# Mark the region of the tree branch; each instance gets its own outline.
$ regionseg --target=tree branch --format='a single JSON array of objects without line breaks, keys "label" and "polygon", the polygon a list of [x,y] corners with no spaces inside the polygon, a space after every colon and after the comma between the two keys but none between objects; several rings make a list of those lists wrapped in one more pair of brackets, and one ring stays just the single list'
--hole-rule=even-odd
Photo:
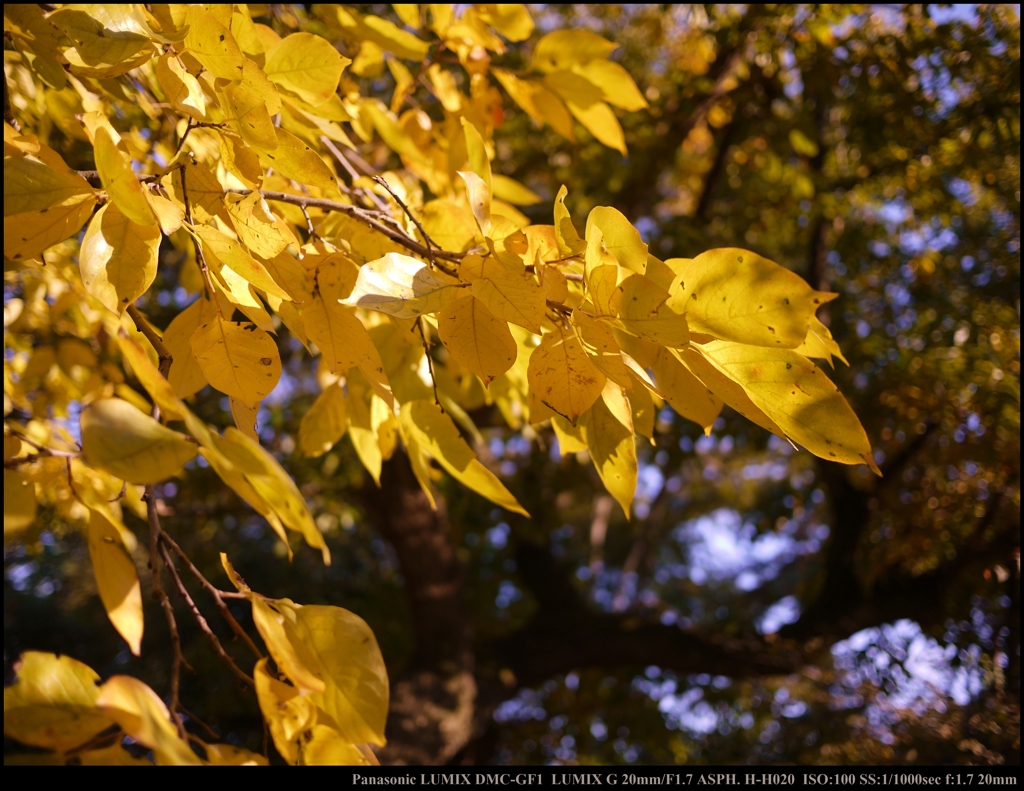
[{"label": "tree branch", "polygon": [[174,581],[178,591],[191,611],[200,629],[210,643],[217,655],[224,661],[235,676],[255,690],[254,680],[240,669],[233,660],[226,652],[195,603],[177,572],[167,548],[166,544],[162,542],[160,548],[163,560]]}]

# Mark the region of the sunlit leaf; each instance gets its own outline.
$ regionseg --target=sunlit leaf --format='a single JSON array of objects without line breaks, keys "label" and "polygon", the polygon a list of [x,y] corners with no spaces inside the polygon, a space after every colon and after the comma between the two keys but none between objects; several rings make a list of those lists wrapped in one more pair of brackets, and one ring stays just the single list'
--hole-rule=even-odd
[{"label": "sunlit leaf", "polygon": [[505,321],[497,319],[477,297],[470,295],[451,301],[438,315],[438,334],[454,359],[477,375],[487,384],[493,379],[507,371],[516,359],[517,347]]},{"label": "sunlit leaf", "polygon": [[812,318],[819,307],[839,295],[814,290],[801,277],[771,261],[746,250],[725,248],[705,252],[693,259],[673,259],[666,262],[676,271],[678,283],[673,289],[673,305],[684,312],[693,330],[725,340],[774,348],[795,348],[804,342]]},{"label": "sunlit leaf", "polygon": [[606,377],[594,364],[574,332],[558,328],[554,332],[546,334],[530,357],[528,375],[530,388],[544,404],[573,423],[596,401],[605,385]]},{"label": "sunlit leaf", "polygon": [[192,350],[204,375],[213,387],[228,395],[238,398],[252,407],[272,392],[281,376],[281,360],[277,345],[267,333],[250,323],[236,323],[217,316],[198,327],[191,337]]},{"label": "sunlit leaf", "polygon": [[451,418],[431,401],[421,400],[402,404],[401,421],[404,429],[450,474],[466,486],[508,510],[528,516],[526,512],[502,483],[479,460],[462,437]]},{"label": "sunlit leaf", "polygon": [[101,208],[92,219],[83,239],[79,257],[83,283],[88,291],[110,310],[120,315],[133,302],[148,290],[155,278],[161,233],[157,224],[141,225],[134,222],[121,212],[116,204],[109,203]]},{"label": "sunlit leaf", "polygon": [[164,480],[179,472],[184,464],[196,456],[198,448],[183,435],[165,427],[124,400],[113,398],[106,398],[95,401],[82,411],[80,420],[83,453],[87,462],[131,483],[149,484]]},{"label": "sunlit leaf", "polygon": [[270,79],[314,106],[323,104],[335,93],[343,70],[351,61],[343,56],[323,37],[303,32],[288,35],[267,52],[264,69]]},{"label": "sunlit leaf", "polygon": [[308,457],[317,457],[327,452],[339,441],[346,431],[347,424],[346,403],[341,385],[333,384],[323,390],[300,421],[298,445],[301,452]]},{"label": "sunlit leaf", "polygon": [[4,689],[4,734],[25,744],[62,751],[73,749],[109,727],[114,721],[97,708],[100,677],[88,666],[70,657],[26,650],[14,667],[17,681]]},{"label": "sunlit leaf", "polygon": [[97,508],[90,508],[88,535],[89,553],[98,590],[108,616],[120,635],[124,638],[133,654],[140,655],[143,630],[143,617],[141,589],[135,565],[122,541],[121,533],[107,514]]}]

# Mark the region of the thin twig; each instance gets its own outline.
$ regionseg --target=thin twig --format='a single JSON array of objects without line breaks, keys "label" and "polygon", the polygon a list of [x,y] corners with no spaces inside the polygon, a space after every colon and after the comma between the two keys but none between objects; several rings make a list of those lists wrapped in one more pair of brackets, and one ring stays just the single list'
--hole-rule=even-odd
[{"label": "thin twig", "polygon": [[423,239],[427,249],[428,259],[432,267],[436,268],[437,265],[433,251],[436,245],[427,233],[421,223],[412,213],[405,203],[394,191],[385,179],[379,176],[374,176],[373,180],[385,189],[402,209],[419,231]]},{"label": "thin twig", "polygon": [[444,413],[444,409],[440,402],[437,388],[432,359],[430,355],[430,347],[428,342],[423,324],[423,317],[421,316],[416,319],[416,325],[419,331],[422,341],[429,371],[436,405],[440,408],[441,412]]},{"label": "thin twig", "polygon": [[47,448],[40,448],[39,452],[23,457],[15,457],[4,462],[4,468],[9,469],[17,468],[22,465],[32,463],[44,457],[53,457],[69,459],[79,458],[81,454],[77,452],[60,451]]},{"label": "thin twig", "polygon": [[[204,280],[204,285],[207,292],[207,297],[213,301],[219,315],[223,318],[221,313],[220,302],[216,299],[215,292],[208,266],[199,241],[193,232],[193,243],[197,262],[201,270]],[[193,227],[194,223],[191,209],[187,194],[186,181],[186,168],[184,162],[180,167],[180,174],[182,193],[182,200],[184,207],[185,219],[190,229]]]},{"label": "thin twig", "polygon": [[201,726],[211,738],[219,740],[221,737],[217,732],[185,707],[179,704],[180,711],[191,720]]},{"label": "thin twig", "polygon": [[[437,258],[459,263],[468,254],[441,250],[432,250],[403,233],[389,228],[377,219],[367,210],[357,206],[335,202],[327,199],[293,195],[288,193],[269,191],[260,191],[263,198],[270,201],[277,201],[303,207],[313,207],[346,214],[366,223],[369,227],[416,254],[428,258],[432,254]],[[247,189],[230,189],[226,192],[247,195],[254,191]]]},{"label": "thin twig", "polygon": [[264,658],[262,653],[231,613],[223,599],[232,598],[248,599],[247,594],[222,591],[207,580],[203,574],[199,571],[181,548],[167,533],[162,533],[162,541],[175,552],[183,562],[190,572],[213,597],[220,611],[235,633],[242,638],[258,659]]},{"label": "thin twig", "polygon": [[373,176],[373,170],[360,159],[358,163],[364,172],[359,174],[349,157],[328,138],[323,135],[319,138],[325,146],[335,157],[346,171],[353,184],[353,189],[372,203],[382,212],[386,212],[386,206],[379,196],[371,191],[355,187],[355,181],[364,175]]},{"label": "thin twig", "polygon": [[255,689],[255,684],[253,679],[242,671],[226,652],[190,595],[175,567],[165,542],[161,544],[160,549],[164,562],[174,581],[179,593],[191,611],[196,622],[218,656],[222,659],[237,678]]},{"label": "thin twig", "polygon": [[107,501],[110,502],[116,502],[125,497],[127,490],[127,481],[123,481],[122,487],[119,494],[113,498]]},{"label": "thin twig", "polygon": [[[149,341],[158,355],[159,369],[161,375],[167,378],[173,361],[173,357],[163,342],[162,338],[134,304],[130,304],[126,310],[132,319],[136,327]],[[154,418],[159,419],[158,413]]]},{"label": "thin twig", "polygon": [[183,147],[190,133],[195,126],[194,120],[190,118],[185,131],[182,136],[174,155],[173,159],[177,157],[183,149]]},{"label": "thin twig", "polygon": [[[180,692],[180,672],[182,664],[186,664],[181,651],[181,644],[173,608],[161,582],[160,547],[161,529],[155,501],[155,486],[149,483],[145,488],[144,499],[147,505],[147,511],[150,530],[150,564],[153,582],[153,596],[160,604],[165,614],[169,629],[173,651],[170,684],[170,715],[182,739],[187,739],[187,733],[178,712]],[[158,407],[154,406],[154,411],[159,412]]]}]

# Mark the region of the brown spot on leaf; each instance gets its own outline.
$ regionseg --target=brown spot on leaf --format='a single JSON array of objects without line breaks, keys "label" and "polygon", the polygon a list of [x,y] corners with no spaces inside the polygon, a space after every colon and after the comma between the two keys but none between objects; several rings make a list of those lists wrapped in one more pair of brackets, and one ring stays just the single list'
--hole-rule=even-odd
[{"label": "brown spot on leaf", "polygon": [[267,357],[264,357],[260,359],[260,363],[263,365],[267,366],[272,364],[272,359]]}]

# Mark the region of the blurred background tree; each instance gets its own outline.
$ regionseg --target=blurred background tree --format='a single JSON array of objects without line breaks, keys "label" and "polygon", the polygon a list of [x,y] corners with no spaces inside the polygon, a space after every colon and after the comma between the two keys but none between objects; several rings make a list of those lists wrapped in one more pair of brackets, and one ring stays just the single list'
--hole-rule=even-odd
[{"label": "blurred background tree", "polygon": [[[627,524],[589,465],[561,453],[549,429],[517,437],[486,407],[473,415],[507,484],[534,519],[512,518],[454,484],[437,515],[427,510],[400,457],[387,465],[381,491],[367,479],[346,437],[326,456],[310,462],[295,451],[299,420],[316,396],[315,373],[281,328],[286,377],[260,413],[261,436],[302,486],[336,559],[329,568],[304,551],[289,565],[265,523],[205,471],[161,488],[166,519],[202,570],[213,578],[224,550],[258,591],[344,606],[366,617],[381,644],[394,686],[387,759],[460,763],[1015,763],[1019,762],[1020,144],[1019,12],[1009,6],[530,6],[540,33],[563,28],[588,28],[622,45],[613,56],[634,76],[650,107],[621,115],[629,156],[602,146],[577,125],[575,143],[537,126],[505,96],[494,169],[527,185],[544,199],[523,211],[533,222],[550,223],[550,203],[563,183],[577,224],[594,205],[614,205],[638,227],[661,258],[738,245],[773,259],[839,296],[823,317],[848,358],[833,376],[866,426],[885,478],[800,453],[726,409],[709,438],[666,408],[659,416],[658,445],[642,447],[636,517]],[[113,631],[95,594],[83,539],[42,510],[34,528],[4,545],[4,673],[24,649],[67,652],[106,675],[124,671],[163,688],[168,667],[159,650],[134,658]],[[183,675],[185,700],[198,701],[194,714],[230,740],[257,750],[264,736],[254,695],[245,695],[189,622],[182,624],[186,658],[200,673]],[[363,95],[390,95],[394,77],[370,52],[358,70]],[[160,267],[160,298],[146,309],[159,323],[176,313],[177,267]],[[254,18],[277,29],[307,19],[303,6],[252,6]],[[207,388],[195,398],[195,410],[210,423],[230,424],[228,401]],[[411,101],[437,119],[441,108],[427,85],[416,85]],[[375,167],[397,166],[386,146],[369,143],[362,154]],[[73,162],[74,142],[55,127],[49,143]],[[147,643],[160,644],[163,619],[147,611]],[[515,70],[530,45],[495,61]],[[389,5],[362,9],[401,22]],[[426,700],[437,714],[416,725]]]}]

